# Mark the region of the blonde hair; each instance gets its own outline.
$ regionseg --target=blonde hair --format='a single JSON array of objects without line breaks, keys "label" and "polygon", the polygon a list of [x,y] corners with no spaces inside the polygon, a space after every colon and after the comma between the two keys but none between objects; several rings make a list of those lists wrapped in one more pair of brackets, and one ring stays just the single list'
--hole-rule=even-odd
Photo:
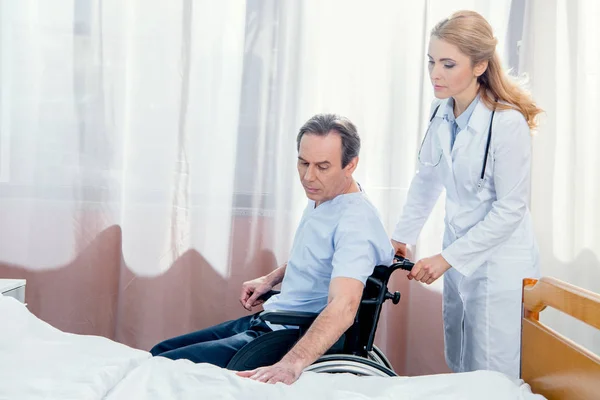
[{"label": "blonde hair", "polygon": [[530,95],[515,82],[503,71],[499,56],[496,51],[497,39],[494,37],[492,27],[480,14],[472,11],[459,11],[438,23],[431,31],[431,35],[458,47],[460,51],[471,59],[473,67],[481,62],[488,61],[488,66],[484,73],[478,77],[480,98],[489,109],[495,108],[499,110],[514,109],[518,111],[525,117],[530,129],[535,129],[537,125],[536,116],[543,111],[533,101]]}]

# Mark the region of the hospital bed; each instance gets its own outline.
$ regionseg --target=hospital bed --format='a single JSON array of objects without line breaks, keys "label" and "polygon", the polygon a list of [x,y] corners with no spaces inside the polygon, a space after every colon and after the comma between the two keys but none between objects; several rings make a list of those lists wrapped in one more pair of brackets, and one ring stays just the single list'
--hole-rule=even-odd
[{"label": "hospital bed", "polygon": [[31,314],[23,304],[10,297],[0,296],[0,321],[11,321],[0,326],[0,399],[231,399],[362,399],[366,398],[389,399],[598,399],[600,392],[600,358],[543,325],[539,320],[539,314],[547,307],[556,308],[600,330],[600,296],[552,278],[543,278],[538,281],[526,280],[523,285],[522,380],[511,379],[499,373],[489,371],[410,377],[357,376],[346,373],[338,374],[305,372],[295,385],[267,385],[236,376],[233,371],[205,364],[194,364],[185,360],[175,361],[160,357],[151,357],[147,352],[135,349],[102,337],[70,334],[58,330]]},{"label": "hospital bed", "polygon": [[551,277],[545,277],[538,280],[524,279],[523,292],[522,343],[521,354],[521,377],[530,384],[534,392],[539,393],[550,399],[600,399],[600,357],[575,343],[539,321],[539,314],[547,307],[553,308],[573,317],[595,328],[600,330],[600,295],[577,287]]}]

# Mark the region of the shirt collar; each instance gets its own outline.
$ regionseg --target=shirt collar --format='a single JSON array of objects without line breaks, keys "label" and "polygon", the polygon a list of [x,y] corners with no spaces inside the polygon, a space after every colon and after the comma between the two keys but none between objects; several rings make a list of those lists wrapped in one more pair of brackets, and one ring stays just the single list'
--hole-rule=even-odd
[{"label": "shirt collar", "polygon": [[452,122],[456,122],[460,130],[464,130],[465,129],[476,106],[479,101],[479,95],[477,95],[464,112],[455,119],[453,110],[454,104],[454,99],[451,98],[447,103],[447,108],[445,116],[448,121]]}]

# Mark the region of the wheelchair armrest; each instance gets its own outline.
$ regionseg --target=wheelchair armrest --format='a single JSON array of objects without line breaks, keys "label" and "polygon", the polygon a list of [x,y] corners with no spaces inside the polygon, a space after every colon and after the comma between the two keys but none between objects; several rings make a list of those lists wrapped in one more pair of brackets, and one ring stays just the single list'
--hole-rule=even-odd
[{"label": "wheelchair armrest", "polygon": [[302,327],[306,327],[312,324],[319,314],[317,313],[305,312],[283,311],[264,311],[258,315],[263,321],[267,321],[279,325],[286,325]]},{"label": "wheelchair armrest", "polygon": [[271,290],[258,297],[258,300],[262,300],[265,301],[267,300],[274,295],[278,294],[281,292],[276,290],[275,290]]}]

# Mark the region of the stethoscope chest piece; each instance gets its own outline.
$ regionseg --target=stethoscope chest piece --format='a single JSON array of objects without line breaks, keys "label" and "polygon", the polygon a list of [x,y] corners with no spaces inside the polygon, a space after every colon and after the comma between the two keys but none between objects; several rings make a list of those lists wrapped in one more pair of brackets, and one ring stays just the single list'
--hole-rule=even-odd
[{"label": "stethoscope chest piece", "polygon": [[[483,190],[485,181],[485,175],[489,150],[491,144],[492,130],[493,121],[496,109],[492,111],[488,132],[486,146],[484,155],[484,159],[479,179],[476,186],[477,192],[481,192]],[[439,151],[439,157],[433,157],[438,159],[436,160],[431,159],[434,162],[426,162],[421,159],[421,153],[426,139],[429,133],[433,120],[436,115],[440,105],[438,104],[431,116],[427,130],[420,147],[418,155],[418,159],[420,164],[426,166],[433,167],[437,166],[440,162],[442,157],[442,152],[440,147]]]}]

